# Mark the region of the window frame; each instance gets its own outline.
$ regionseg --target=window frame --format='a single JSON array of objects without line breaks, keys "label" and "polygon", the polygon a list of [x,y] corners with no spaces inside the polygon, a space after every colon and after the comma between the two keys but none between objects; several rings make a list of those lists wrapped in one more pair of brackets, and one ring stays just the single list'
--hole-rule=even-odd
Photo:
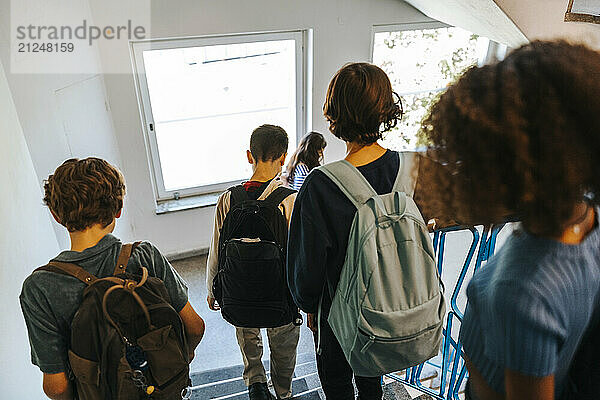
[{"label": "window frame", "polygon": [[304,133],[312,129],[311,121],[307,114],[307,104],[310,104],[310,88],[312,84],[312,58],[310,53],[312,49],[312,33],[310,29],[284,31],[244,33],[175,38],[152,39],[130,42],[130,52],[139,110],[153,188],[157,203],[185,197],[208,195],[223,191],[232,186],[244,181],[238,180],[174,190],[165,190],[160,156],[154,127],[155,127],[147,81],[143,55],[143,51],[166,49],[247,43],[282,40],[294,40],[296,56],[295,68],[296,78],[296,137],[289,140],[295,140],[297,144]]},{"label": "window frame", "polygon": [[589,23],[600,24],[600,15],[583,12],[573,12],[574,0],[569,0],[567,8],[564,19],[565,22],[580,22]]}]

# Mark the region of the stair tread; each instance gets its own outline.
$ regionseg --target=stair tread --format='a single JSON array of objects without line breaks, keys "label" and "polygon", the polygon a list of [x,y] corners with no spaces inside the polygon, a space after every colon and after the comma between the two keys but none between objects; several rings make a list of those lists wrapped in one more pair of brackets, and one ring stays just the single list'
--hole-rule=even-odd
[{"label": "stair tread", "polygon": [[[209,384],[218,381],[239,378],[243,372],[243,365],[235,365],[229,367],[210,370],[193,373],[191,375],[192,385],[195,386]],[[296,365],[304,365],[308,363],[315,362],[315,357],[314,353],[302,353],[297,356]],[[267,372],[270,368],[270,364],[269,360],[263,360],[263,364]]]},{"label": "stair tread", "polygon": [[[191,400],[210,399],[215,399],[225,397],[229,400],[237,400],[248,399],[247,389],[242,380],[240,386],[233,387],[229,386],[219,385],[197,390],[193,390]],[[310,395],[312,389],[319,389],[310,387],[305,379],[297,379],[292,382],[292,392],[294,396],[304,393],[306,394],[298,398],[306,399],[310,399],[313,397],[303,397]]]},{"label": "stair tread", "polygon": [[[229,367],[192,374],[193,387],[191,400],[221,399],[225,400],[249,400],[247,389],[242,377],[243,364]],[[308,354],[298,355],[292,388],[294,400],[321,400],[325,398],[320,386],[314,354]],[[401,382],[396,381],[386,382],[384,389],[384,400],[430,400],[433,398],[425,393],[414,399]],[[436,375],[425,369],[421,375],[422,379],[432,378]],[[267,359],[263,363],[268,373],[269,363]]]}]

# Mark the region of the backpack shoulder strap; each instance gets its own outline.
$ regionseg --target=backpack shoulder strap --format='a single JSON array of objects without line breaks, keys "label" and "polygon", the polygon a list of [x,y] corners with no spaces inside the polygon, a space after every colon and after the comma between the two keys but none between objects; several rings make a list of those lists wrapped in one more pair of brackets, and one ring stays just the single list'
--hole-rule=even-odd
[{"label": "backpack shoulder strap", "polygon": [[283,186],[279,186],[268,195],[263,201],[264,201],[276,207],[280,205],[285,199],[294,193],[296,193],[296,191],[292,189]]},{"label": "backpack shoulder strap", "polygon": [[249,199],[248,195],[245,189],[242,185],[238,185],[227,189],[230,193],[230,209],[235,205],[240,203]]},{"label": "backpack shoulder strap", "polygon": [[45,266],[39,267],[34,271],[47,271],[57,273],[74,277],[78,279],[84,283],[89,286],[98,279],[97,277],[75,264],[71,263],[67,263],[55,261],[51,261],[50,263]]},{"label": "backpack shoulder strap", "polygon": [[326,176],[332,180],[354,205],[357,209],[368,201],[367,200],[378,195],[359,170],[346,160],[341,160],[316,168],[326,174]]},{"label": "backpack shoulder strap", "polygon": [[398,173],[393,188],[392,192],[404,192],[407,196],[413,197],[416,184],[416,177],[414,173],[415,168],[418,168],[419,158],[415,152],[399,152],[399,164]]},{"label": "backpack shoulder strap", "polygon": [[122,245],[121,250],[119,254],[113,275],[117,275],[126,271],[129,258],[130,258],[133,251],[141,242],[136,242]]}]

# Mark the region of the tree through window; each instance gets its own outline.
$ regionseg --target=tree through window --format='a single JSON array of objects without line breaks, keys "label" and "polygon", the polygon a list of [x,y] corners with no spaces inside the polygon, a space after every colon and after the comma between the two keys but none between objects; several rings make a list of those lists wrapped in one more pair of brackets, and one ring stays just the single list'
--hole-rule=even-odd
[{"label": "tree through window", "polygon": [[405,113],[398,126],[384,136],[383,142],[387,147],[397,150],[412,150],[421,145],[418,135],[421,121],[426,114],[432,102],[447,86],[453,82],[470,66],[483,62],[487,54],[489,40],[457,27],[448,27],[417,29],[413,27],[403,29],[401,27],[378,29],[374,35],[373,54],[373,63],[379,66],[388,74],[394,90],[401,98]]}]

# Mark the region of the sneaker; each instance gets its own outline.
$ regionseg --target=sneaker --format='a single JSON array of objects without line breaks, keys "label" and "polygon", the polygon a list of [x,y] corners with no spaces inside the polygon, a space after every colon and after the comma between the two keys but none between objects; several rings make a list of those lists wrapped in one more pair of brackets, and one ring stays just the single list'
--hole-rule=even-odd
[{"label": "sneaker", "polygon": [[269,391],[266,383],[255,383],[250,385],[248,389],[249,396],[250,400],[273,400],[274,398]]}]

